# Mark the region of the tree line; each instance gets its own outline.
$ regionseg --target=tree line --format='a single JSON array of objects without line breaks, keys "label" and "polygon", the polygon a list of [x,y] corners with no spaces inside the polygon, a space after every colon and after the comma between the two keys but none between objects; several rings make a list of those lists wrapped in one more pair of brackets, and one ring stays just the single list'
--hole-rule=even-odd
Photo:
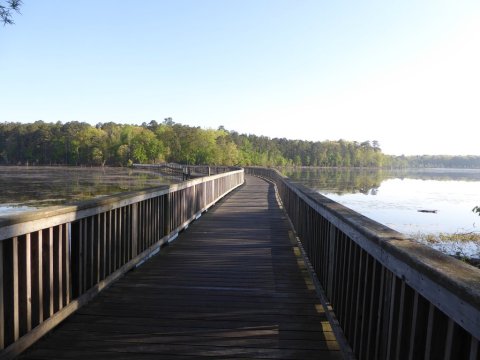
[{"label": "tree line", "polygon": [[0,165],[95,165],[126,166],[133,163],[153,163],[172,162],[195,165],[286,166],[359,167],[426,167],[431,164],[437,167],[480,167],[480,157],[457,157],[453,158],[441,157],[395,157],[383,154],[377,141],[352,142],[343,140],[315,142],[244,134],[227,130],[222,126],[217,129],[205,129],[175,123],[170,117],[161,122],[153,121],[139,125],[118,124],[111,122],[98,124],[94,126],[84,122],[50,123],[39,121],[27,124],[8,122],[0,123]]},{"label": "tree line", "polygon": [[416,155],[412,156],[400,156],[392,157],[391,161],[392,167],[403,168],[463,168],[467,169],[480,168],[480,156],[476,156],[470,155],[466,156],[450,155]]}]

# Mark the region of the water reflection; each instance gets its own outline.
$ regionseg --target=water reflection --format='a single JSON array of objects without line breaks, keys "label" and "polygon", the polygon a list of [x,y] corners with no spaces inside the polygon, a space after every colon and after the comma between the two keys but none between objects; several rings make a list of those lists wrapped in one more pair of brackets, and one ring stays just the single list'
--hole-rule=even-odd
[{"label": "water reflection", "polygon": [[381,170],[373,169],[351,169],[347,168],[343,169],[329,168],[314,168],[310,169],[304,168],[299,169],[284,169],[282,172],[291,179],[299,182],[313,189],[328,191],[338,194],[351,193],[375,194],[382,181],[388,178]]},{"label": "water reflection", "polygon": [[424,180],[447,181],[455,181],[480,182],[480,170],[474,169],[386,169],[360,168],[282,168],[280,171],[294,181],[298,181],[316,190],[326,191],[340,195],[345,194],[362,193],[368,195],[377,195],[379,188],[384,180],[395,179],[409,179]]},{"label": "water reflection", "polygon": [[152,171],[123,168],[52,167],[0,167],[0,214],[19,212],[31,209],[80,201],[121,192],[137,190],[171,183],[173,180],[162,177]]},{"label": "water reflection", "polygon": [[[473,207],[480,204],[480,170],[436,169],[412,169],[396,170],[374,169],[360,169],[304,168],[302,169],[284,169],[283,173],[291,178],[348,207],[362,214],[403,233],[413,236],[420,234],[476,232],[480,231],[480,217],[471,211]],[[422,210],[435,210],[435,212],[419,212]]]}]

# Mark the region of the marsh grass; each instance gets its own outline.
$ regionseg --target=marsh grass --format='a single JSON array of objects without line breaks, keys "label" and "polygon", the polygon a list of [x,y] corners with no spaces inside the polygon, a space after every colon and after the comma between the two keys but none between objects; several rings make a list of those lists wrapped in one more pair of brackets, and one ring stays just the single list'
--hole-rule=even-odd
[{"label": "marsh grass", "polygon": [[454,242],[458,243],[467,242],[471,242],[480,243],[480,233],[476,232],[470,232],[466,233],[450,233],[428,234],[420,233],[413,235],[414,239],[423,243],[434,244],[449,242]]},{"label": "marsh grass", "polygon": [[469,232],[467,233],[445,233],[431,234],[419,233],[411,236],[417,241],[432,248],[440,251],[446,254],[468,263],[480,269],[480,232]]}]

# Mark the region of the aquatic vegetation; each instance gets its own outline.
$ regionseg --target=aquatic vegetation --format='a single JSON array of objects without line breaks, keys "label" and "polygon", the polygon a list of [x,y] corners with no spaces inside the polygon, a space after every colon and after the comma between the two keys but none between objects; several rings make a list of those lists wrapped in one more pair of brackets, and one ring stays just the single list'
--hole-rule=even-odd
[{"label": "aquatic vegetation", "polygon": [[464,260],[475,259],[480,259],[480,232],[470,232],[466,233],[448,233],[428,234],[420,233],[412,235],[412,238],[421,243],[447,254]]}]

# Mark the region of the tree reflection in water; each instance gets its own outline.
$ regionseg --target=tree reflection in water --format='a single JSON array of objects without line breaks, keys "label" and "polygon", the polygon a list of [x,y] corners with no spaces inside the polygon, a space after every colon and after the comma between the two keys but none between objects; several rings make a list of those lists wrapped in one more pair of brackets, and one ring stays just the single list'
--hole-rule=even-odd
[{"label": "tree reflection in water", "polygon": [[132,191],[169,184],[173,180],[160,176],[152,171],[123,168],[97,167],[9,167],[0,167],[0,215],[9,212],[62,204],[85,200],[107,195],[128,191]]}]

